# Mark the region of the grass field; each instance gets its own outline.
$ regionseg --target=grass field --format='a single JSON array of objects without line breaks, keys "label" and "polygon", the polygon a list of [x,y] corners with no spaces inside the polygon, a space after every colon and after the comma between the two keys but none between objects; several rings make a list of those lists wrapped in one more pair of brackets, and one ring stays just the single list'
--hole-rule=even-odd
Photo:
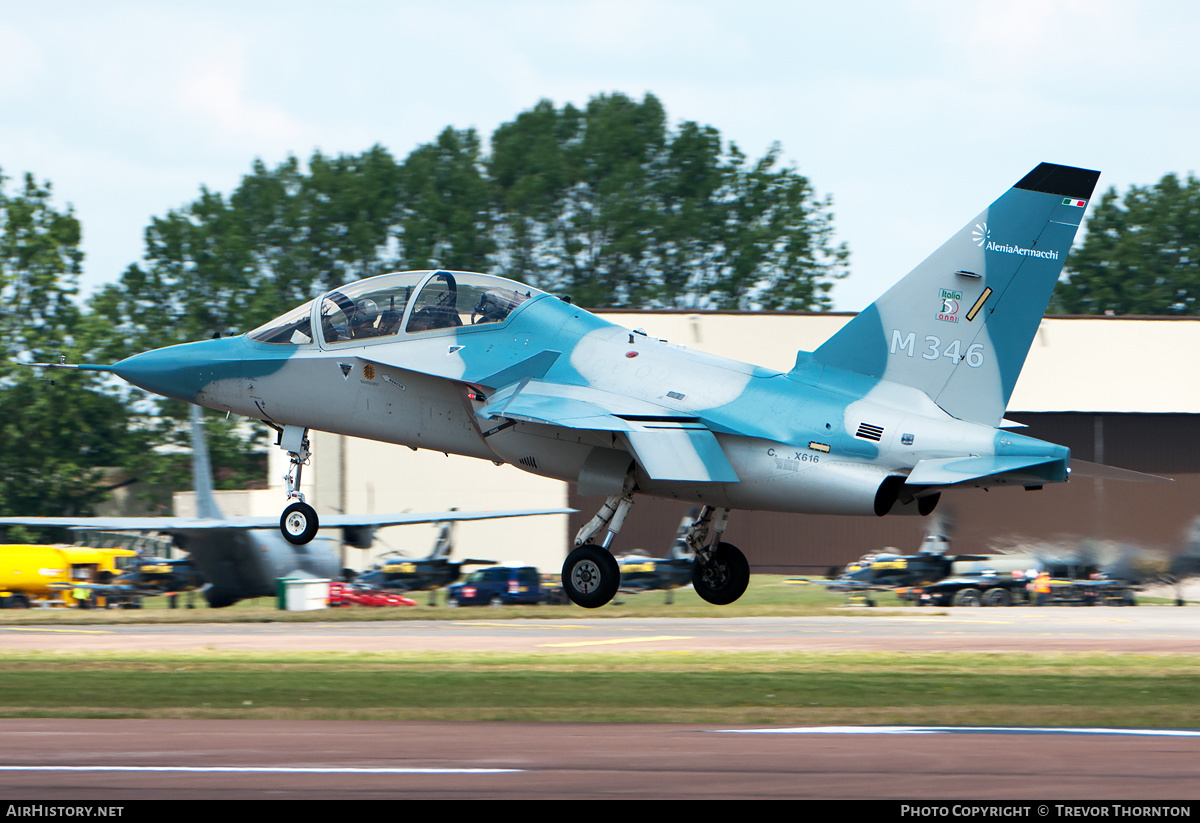
[{"label": "grass field", "polygon": [[[541,654],[455,653],[86,653],[0,653],[0,717],[243,718],[714,722],[725,724],[915,724],[1200,728],[1200,658],[1191,655],[730,652]],[[249,601],[227,609],[166,609],[162,598],[148,600],[149,608],[131,611],[0,610],[0,626],[116,622],[230,622],[427,619],[685,617],[845,614],[845,598],[814,585],[795,585],[778,576],[755,576],[747,595],[729,607],[711,607],[689,590],[675,591],[673,604],[665,605],[663,592],[620,597],[618,602],[590,613],[570,606],[452,608],[426,605],[404,608],[358,608],[295,613],[277,611],[273,600]],[[885,594],[879,605],[900,605]]]},{"label": "grass field", "polygon": [[124,653],[57,653],[6,654],[0,661],[0,717],[82,717],[664,722],[717,722],[725,724],[908,724],[1145,727],[1200,727],[1200,661],[1192,656],[860,653],[641,653],[504,655],[495,653],[275,654],[206,653],[141,655]]}]

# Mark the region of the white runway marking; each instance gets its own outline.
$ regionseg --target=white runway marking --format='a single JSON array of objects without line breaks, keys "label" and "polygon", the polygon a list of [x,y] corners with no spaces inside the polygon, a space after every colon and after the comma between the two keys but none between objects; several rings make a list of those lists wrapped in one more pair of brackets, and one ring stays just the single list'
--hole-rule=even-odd
[{"label": "white runway marking", "polygon": [[20,771],[37,772],[158,772],[225,773],[332,774],[492,774],[523,773],[523,769],[477,768],[419,768],[413,767],[379,768],[305,767],[233,767],[133,766],[0,766],[0,772],[16,772]]},{"label": "white runway marking", "polygon": [[613,645],[662,641],[673,641],[690,640],[694,638],[687,636],[658,636],[656,637],[627,638],[587,641],[563,642],[538,644],[542,647],[551,648],[566,648],[588,646]]},{"label": "white runway marking", "polygon": [[1088,728],[1020,727],[893,726],[826,726],[822,727],[801,727],[782,729],[749,729],[715,730],[719,733],[742,734],[960,734],[968,733],[985,734],[1044,734],[1089,735],[1155,736],[1178,737],[1200,737],[1200,730]]}]

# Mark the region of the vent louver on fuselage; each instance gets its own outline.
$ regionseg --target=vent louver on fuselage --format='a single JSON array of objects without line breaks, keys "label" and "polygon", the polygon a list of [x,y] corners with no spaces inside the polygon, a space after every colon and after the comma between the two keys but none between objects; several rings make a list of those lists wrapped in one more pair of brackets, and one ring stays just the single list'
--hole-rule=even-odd
[{"label": "vent louver on fuselage", "polygon": [[857,437],[878,442],[882,437],[884,431],[883,427],[863,422],[860,425],[855,436]]}]

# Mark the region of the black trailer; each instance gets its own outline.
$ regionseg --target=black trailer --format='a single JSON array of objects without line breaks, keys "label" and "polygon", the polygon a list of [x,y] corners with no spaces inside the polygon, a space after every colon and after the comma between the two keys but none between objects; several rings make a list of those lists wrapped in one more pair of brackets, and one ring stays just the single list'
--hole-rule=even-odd
[{"label": "black trailer", "polygon": [[[1024,577],[982,574],[951,577],[912,589],[908,597],[918,606],[965,606],[969,607],[992,606],[1032,605],[1038,601],[1031,587],[1032,581]],[[1089,606],[1097,605],[1126,606],[1136,605],[1135,587],[1128,581],[1104,578],[1088,578],[1056,577],[1050,579],[1050,590],[1046,601],[1046,605],[1066,605]]]}]

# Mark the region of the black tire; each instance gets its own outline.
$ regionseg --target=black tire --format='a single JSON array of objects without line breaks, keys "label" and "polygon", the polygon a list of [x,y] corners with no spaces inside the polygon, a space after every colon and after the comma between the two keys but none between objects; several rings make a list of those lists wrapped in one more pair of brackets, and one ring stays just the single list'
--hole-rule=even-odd
[{"label": "black tire", "polygon": [[956,606],[971,607],[977,607],[982,606],[982,600],[980,590],[973,588],[966,588],[954,594],[952,601],[952,605]]},{"label": "black tire", "polygon": [[617,593],[620,583],[620,573],[619,564],[609,551],[593,544],[586,544],[573,550],[567,557],[562,570],[562,586],[569,599],[575,604],[584,608],[598,608],[610,602]]},{"label": "black tire", "polygon": [[750,574],[749,565],[743,553],[734,545],[722,542],[713,550],[709,563],[702,563],[698,557],[693,565],[692,580],[695,591],[704,600],[715,605],[725,605],[735,602],[745,591],[748,585]]},{"label": "black tire", "polygon": [[238,602],[239,598],[233,591],[220,589],[206,588],[203,593],[205,600],[211,608],[226,608]]},{"label": "black tire", "polygon": [[505,605],[503,598],[499,595],[493,595],[489,602],[490,606],[496,607]]},{"label": "black tire", "polygon": [[304,545],[309,543],[315,536],[319,528],[319,522],[315,510],[307,504],[302,502],[295,502],[286,507],[280,518],[280,530],[285,539],[293,545]]},{"label": "black tire", "polygon": [[1012,605],[1012,598],[1010,594],[1007,590],[1000,588],[993,588],[984,593],[983,598],[982,605],[992,607],[1008,607]]}]

